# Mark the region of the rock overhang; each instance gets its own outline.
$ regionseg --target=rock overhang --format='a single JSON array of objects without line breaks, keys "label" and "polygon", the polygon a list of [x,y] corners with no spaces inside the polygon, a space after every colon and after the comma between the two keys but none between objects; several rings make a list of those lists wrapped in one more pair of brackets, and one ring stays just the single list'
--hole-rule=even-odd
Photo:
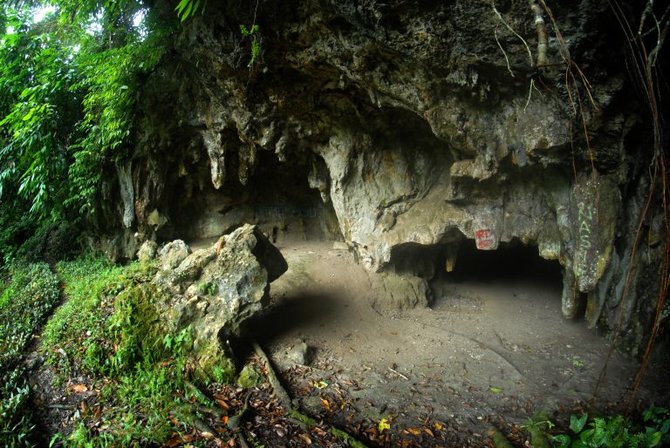
[{"label": "rock overhang", "polygon": [[[499,244],[516,239],[538,247],[539,257],[558,260],[564,268],[564,316],[571,317],[581,294],[588,295],[588,323],[595,326],[607,297],[622,284],[625,254],[631,247],[615,250],[617,234],[631,231],[621,227],[636,206],[630,156],[625,140],[636,117],[612,107],[625,96],[621,72],[614,71],[610,62],[591,52],[585,76],[594,75],[590,91],[597,108],[585,100],[586,113],[576,114],[575,97],[561,68],[535,69],[522,42],[505,25],[517,30],[531,45],[537,38],[526,2],[507,2],[505,6],[481,2],[465,7],[457,2],[386,6],[345,2],[319,6],[308,2],[289,2],[263,12],[262,29],[276,37],[264,46],[262,66],[248,71],[242,66],[244,39],[232,32],[234,22],[246,19],[244,7],[224,17],[216,8],[206,17],[195,19],[176,41],[175,60],[158,70],[151,81],[173,94],[145,92],[144,127],[132,169],[137,227],[146,237],[152,234],[149,216],[155,211],[172,220],[184,210],[198,214],[194,200],[209,188],[209,197],[244,197],[267,153],[276,159],[275,170],[299,171],[327,211],[305,225],[331,220],[328,236],[338,233],[357,254],[358,260],[372,271],[389,272],[395,264],[393,253],[407,244],[455,246],[463,239],[474,240],[480,250],[495,250]],[[598,36],[599,16],[577,16],[569,6],[558,6],[554,13],[577,59],[588,36]],[[170,64],[186,64],[185,83],[170,78]],[[548,56],[560,65],[562,50],[552,40]],[[171,116],[160,115],[156,103],[170,103]],[[248,215],[277,227],[252,206]],[[167,226],[159,236],[167,237],[177,229]],[[212,213],[213,207],[202,207],[202,213]],[[128,191],[126,167],[123,186]],[[593,9],[605,7],[595,1]]]}]

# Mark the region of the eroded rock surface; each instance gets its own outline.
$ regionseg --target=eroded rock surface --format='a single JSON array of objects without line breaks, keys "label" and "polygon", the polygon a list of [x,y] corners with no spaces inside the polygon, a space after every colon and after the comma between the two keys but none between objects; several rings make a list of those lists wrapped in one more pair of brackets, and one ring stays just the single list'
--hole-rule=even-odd
[{"label": "eroded rock surface", "polygon": [[[545,55],[538,55],[537,17],[526,1],[421,2],[387,1],[269,1],[208,6],[207,14],[189,21],[174,41],[174,49],[147,81],[140,100],[137,144],[132,159],[133,191],[129,191],[127,168],[118,173],[124,199],[134,197],[135,221],[123,209],[117,212],[124,225],[134,222],[144,238],[214,237],[246,221],[258,224],[271,239],[341,237],[369,271],[382,273],[381,283],[404,282],[405,290],[418,292],[437,269],[452,270],[458,262],[458,247],[464,240],[475,240],[478,250],[493,250],[511,241],[536,246],[540,257],[559,261],[564,269],[563,316],[574,317],[585,307],[588,325],[619,326],[629,348],[638,349],[645,339],[655,292],[641,281],[654,276],[662,244],[650,245],[645,258],[631,250],[647,187],[644,157],[649,154],[642,111],[632,93],[625,65],[611,57],[611,50],[626,45],[606,0],[559,2],[543,13],[550,35]],[[261,54],[249,68],[251,38],[239,33],[239,24],[258,23]],[[395,297],[401,307],[426,303],[429,298]],[[646,303],[642,306],[628,306],[619,320],[621,303]],[[638,263],[633,276],[626,274],[631,263]]]},{"label": "eroded rock surface", "polygon": [[205,374],[224,358],[225,350],[222,345],[227,337],[236,333],[245,321],[263,309],[267,302],[270,284],[287,270],[287,264],[281,254],[262,233],[258,227],[247,224],[224,236],[213,246],[191,252],[189,247],[180,240],[167,243],[159,253],[160,270],[152,282],[170,298],[161,305],[160,313],[166,326],[177,332],[190,327],[194,338],[194,355]]}]

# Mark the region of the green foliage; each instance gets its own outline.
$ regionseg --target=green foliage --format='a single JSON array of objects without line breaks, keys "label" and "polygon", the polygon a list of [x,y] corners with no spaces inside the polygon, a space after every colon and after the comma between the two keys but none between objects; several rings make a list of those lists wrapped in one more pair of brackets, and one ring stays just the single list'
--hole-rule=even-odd
[{"label": "green foliage", "polygon": [[251,69],[258,63],[261,53],[261,48],[260,27],[258,24],[254,24],[248,29],[244,24],[240,24],[240,31],[243,36],[251,40],[250,56],[250,60],[247,66]]},{"label": "green foliage", "polygon": [[570,427],[569,425],[570,430],[577,434],[581,432],[585,426],[588,420],[588,414],[585,413],[580,416],[573,414],[570,417]]},{"label": "green foliage", "polygon": [[36,327],[40,325],[45,317],[57,302],[60,296],[58,279],[49,269],[46,264],[18,265],[10,268],[11,276],[11,283],[2,291],[0,302],[0,375],[12,367],[20,357],[25,346]]},{"label": "green foliage", "polygon": [[[45,225],[94,217],[105,168],[126,155],[131,144],[136,99],[142,81],[163,56],[172,25],[159,23],[140,0],[55,1],[56,12],[39,22],[33,22],[34,11],[24,2],[0,3],[0,146],[0,218],[3,222],[0,243],[4,258],[11,259],[29,234]],[[142,26],[135,26],[132,21],[140,11],[146,16]],[[26,214],[32,223],[26,226]]]},{"label": "green foliage", "polygon": [[[31,422],[29,401],[30,390],[25,381],[18,378],[12,378],[2,387],[2,400],[0,403],[0,442],[4,446],[19,447],[24,446],[28,447],[33,445],[30,440],[34,427]],[[17,377],[21,377],[22,373],[15,371]]]},{"label": "green foliage", "polygon": [[667,409],[651,406],[643,415],[644,425],[637,425],[621,415],[617,415],[605,417],[596,417],[589,420],[588,414],[576,415],[571,415],[569,428],[573,435],[562,434],[551,437],[556,447],[564,448],[653,448],[670,442],[670,414]]},{"label": "green foliage", "polygon": [[16,216],[12,207],[3,203],[0,206],[0,252],[3,256],[0,259],[0,266],[8,264],[16,258],[22,244],[35,230],[35,222],[26,214]]},{"label": "green foliage", "polygon": [[163,443],[176,429],[168,417],[185,406],[189,395],[184,393],[191,371],[189,355],[193,347],[192,330],[187,328],[171,332],[159,318],[156,303],[167,299],[150,283],[153,268],[136,263],[123,267],[113,265],[102,259],[81,259],[58,264],[69,300],[54,315],[45,329],[42,339],[42,349],[48,353],[47,360],[64,373],[79,371],[86,372],[98,381],[104,405],[102,418],[106,423],[105,438],[101,439],[86,426],[93,417],[85,415],[76,429],[67,439],[67,446],[83,447],[94,446],[145,446]]},{"label": "green foliage", "polygon": [[197,292],[202,295],[215,295],[217,291],[217,286],[215,282],[200,282],[197,286]]},{"label": "green foliage", "polygon": [[0,289],[0,446],[31,446],[30,437],[33,427],[30,421],[29,388],[25,381],[23,369],[19,361],[31,337],[58,301],[60,296],[59,283],[57,277],[51,272],[46,264],[18,264],[9,267]]},{"label": "green foliage", "polygon": [[207,0],[180,0],[179,4],[176,6],[175,10],[177,14],[182,22],[186,21],[190,17],[191,17],[199,12],[204,12],[207,4]]},{"label": "green foliage", "polygon": [[10,23],[16,32],[2,37],[0,41],[0,93],[3,98],[0,110],[0,199],[7,200],[12,197],[28,201],[30,214],[42,221],[60,213],[64,190],[62,180],[67,172],[67,164],[64,156],[67,151],[67,143],[77,114],[72,103],[77,101],[67,94],[67,88],[74,81],[75,73],[71,68],[69,46],[67,42],[47,32],[41,27],[31,26],[31,16],[27,10],[18,11],[10,10]]},{"label": "green foliage", "polygon": [[134,115],[136,94],[140,76],[154,68],[164,53],[163,41],[165,36],[159,32],[154,32],[148,39],[119,47],[82,55],[78,59],[81,79],[70,87],[71,93],[86,92],[82,102],[84,117],[76,124],[80,137],[70,148],[73,156],[68,173],[70,184],[70,194],[64,203],[77,209],[79,213],[95,213],[95,201],[106,161],[117,160],[126,156],[126,147],[131,133]]},{"label": "green foliage", "polygon": [[163,347],[174,357],[179,357],[187,353],[192,348],[193,340],[192,330],[190,326],[183,329],[175,334],[171,333],[166,334],[163,339]]},{"label": "green foliage", "polygon": [[83,259],[58,263],[57,268],[63,280],[68,301],[56,311],[44,330],[42,337],[42,345],[47,351],[47,359],[66,375],[72,367],[70,363],[74,360],[82,360],[82,368],[87,372],[94,375],[112,372],[112,359],[115,354],[114,349],[113,329],[110,324],[115,308],[115,300],[117,295],[131,286],[145,275],[140,267],[134,264],[128,267],[113,266],[109,261],[103,258]]},{"label": "green foliage", "polygon": [[553,422],[549,420],[547,415],[541,412],[537,415],[526,425],[525,429],[530,435],[531,443],[534,448],[548,448],[550,444],[546,433],[554,427]]}]

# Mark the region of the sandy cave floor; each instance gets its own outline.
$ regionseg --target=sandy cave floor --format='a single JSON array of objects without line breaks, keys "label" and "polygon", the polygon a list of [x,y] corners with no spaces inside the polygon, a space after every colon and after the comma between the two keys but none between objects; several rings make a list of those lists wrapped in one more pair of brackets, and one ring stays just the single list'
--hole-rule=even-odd
[{"label": "sandy cave floor", "polygon": [[[289,270],[271,285],[271,302],[266,312],[249,322],[248,332],[270,356],[295,406],[324,425],[307,432],[299,425],[290,439],[273,439],[278,427],[285,433],[291,424],[290,418],[276,421],[277,414],[268,384],[255,391],[259,404],[254,418],[267,418],[262,430],[255,420],[246,422],[248,434],[266,431],[265,446],[286,446],[283,441],[318,435],[316,446],[346,446],[341,442],[326,443],[321,435],[331,425],[345,430],[372,447],[494,447],[486,432],[493,425],[518,446],[528,445],[523,426],[540,411],[548,411],[547,417],[564,425],[571,412],[579,412],[586,407],[621,413],[621,405],[639,365],[614,351],[600,382],[610,345],[595,331],[588,330],[583,320],[565,321],[560,314],[560,271],[548,277],[522,258],[513,259],[507,256],[486,261],[487,255],[473,251],[458,262],[462,269],[435,288],[435,299],[430,307],[405,310],[375,308],[372,304],[385,304],[383,294],[372,287],[368,273],[355,262],[352,254],[329,241],[281,241],[276,244],[288,262]],[[68,434],[84,401],[93,409],[98,401],[95,389],[75,394],[68,392],[73,385],[90,384],[90,378],[76,376],[61,386],[55,384],[53,369],[41,363],[39,354],[33,349],[25,362],[34,373],[30,380],[35,392],[33,402],[44,438],[57,432]],[[640,410],[652,403],[667,407],[670,403],[670,384],[667,380],[667,368],[651,365],[633,406]],[[190,245],[194,250],[214,243],[203,239]],[[380,433],[380,422],[388,423],[390,428]],[[231,398],[244,393],[231,389]],[[294,446],[313,446],[312,441]],[[245,397],[237,396],[240,407]]]},{"label": "sandy cave floor", "polygon": [[[435,427],[465,428],[476,440],[493,423],[502,421],[523,424],[539,410],[573,410],[578,403],[588,401],[597,407],[615,406],[626,393],[637,368],[636,363],[614,352],[607,364],[604,380],[599,381],[609,350],[607,342],[581,320],[565,321],[560,314],[560,286],[541,278],[509,278],[473,274],[458,276],[439,293],[430,308],[380,312],[371,306],[373,295],[368,276],[347,251],[334,249],[333,242],[303,242],[276,244],[289,263],[289,270],[271,285],[272,307],[270,312],[252,324],[252,331],[268,351],[292,393],[303,407],[322,418],[377,421],[386,418],[398,427],[410,427],[431,421]],[[668,384],[650,376],[638,396],[642,403],[668,401]],[[344,403],[351,414],[347,417],[343,404],[339,404],[340,415],[329,407],[335,402]],[[301,361],[306,343],[308,360]]]}]

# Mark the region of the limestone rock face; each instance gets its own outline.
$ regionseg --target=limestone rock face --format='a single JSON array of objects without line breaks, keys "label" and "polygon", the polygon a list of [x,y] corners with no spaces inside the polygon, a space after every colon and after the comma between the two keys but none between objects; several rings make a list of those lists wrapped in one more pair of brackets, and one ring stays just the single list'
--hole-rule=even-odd
[{"label": "limestone rock face", "polygon": [[160,249],[159,254],[160,262],[163,269],[166,270],[177,268],[184,259],[192,252],[183,240],[176,240],[167,244]]},{"label": "limestone rock face", "polygon": [[267,301],[270,283],[286,271],[287,264],[280,252],[270,243],[257,226],[247,224],[224,236],[213,246],[195,251],[182,258],[178,265],[174,266],[176,246],[179,254],[184,254],[183,248],[189,249],[180,241],[171,242],[162,249],[160,259],[162,268],[152,282],[171,297],[161,312],[169,326],[177,331],[189,327],[193,331],[195,356],[203,365],[214,361],[221,350],[221,339],[236,333],[245,320],[262,310]]},{"label": "limestone rock face", "polygon": [[158,251],[158,246],[156,242],[148,240],[141,245],[138,251],[137,256],[138,260],[145,263],[151,260],[155,259]]},{"label": "limestone rock face", "polygon": [[[439,269],[453,270],[460,243],[474,239],[478,250],[495,250],[512,241],[537,247],[539,256],[559,261],[564,271],[563,314],[572,318],[580,309],[579,297],[587,296],[587,320],[590,325],[614,323],[622,290],[652,301],[654,294],[634,285],[623,289],[628,264],[642,259],[631,250],[637,217],[644,203],[646,143],[637,138],[644,133],[641,116],[634,105],[625,65],[611,59],[612,49],[626,46],[605,0],[554,2],[551,15],[546,65],[538,67],[536,18],[526,1],[479,1],[407,2],[267,0],[257,4],[209,4],[207,14],[189,21],[174,41],[174,50],[146,81],[139,103],[137,144],[132,159],[132,192],[126,174],[119,173],[123,197],[135,199],[135,221],[127,212],[128,198],[119,214],[119,225],[134,223],[141,235],[166,239],[217,236],[248,221],[257,224],[273,241],[291,237],[342,239],[370,271],[384,274],[380,288],[403,281],[410,298],[394,297],[400,307],[421,304],[426,281]],[[210,271],[205,267],[228,256],[190,254],[175,270],[190,278]],[[261,54],[249,68],[251,40],[239,33],[239,24],[259,23]],[[627,313],[623,327],[639,343],[644,337],[631,313]],[[243,280],[214,280],[218,292]],[[649,258],[661,257],[660,245],[650,248]],[[650,274],[653,262],[639,272],[640,279]],[[441,265],[427,263],[424,252],[439,260]],[[202,299],[192,294],[194,311]]]}]

